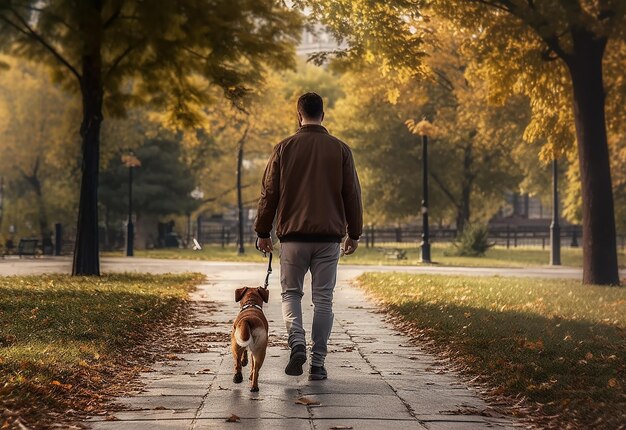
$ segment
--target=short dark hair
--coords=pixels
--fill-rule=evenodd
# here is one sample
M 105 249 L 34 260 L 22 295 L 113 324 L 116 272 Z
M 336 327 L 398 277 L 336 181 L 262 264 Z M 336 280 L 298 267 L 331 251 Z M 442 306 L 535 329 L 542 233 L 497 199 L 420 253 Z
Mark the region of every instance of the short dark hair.
M 317 94 L 313 92 L 307 92 L 299 97 L 297 104 L 297 108 L 304 118 L 311 119 L 318 119 L 322 117 L 323 111 L 323 101 L 321 97 Z

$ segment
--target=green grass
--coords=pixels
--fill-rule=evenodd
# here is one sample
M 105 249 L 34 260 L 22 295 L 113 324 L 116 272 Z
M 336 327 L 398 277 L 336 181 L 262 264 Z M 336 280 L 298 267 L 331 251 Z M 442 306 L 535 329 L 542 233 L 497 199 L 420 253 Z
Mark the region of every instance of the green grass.
M 432 340 L 436 351 L 449 357 L 478 381 L 490 387 L 493 395 L 524 396 L 546 415 L 552 416 L 560 428 L 617 428 L 626 421 L 626 297 L 626 288 L 614 287 L 584 286 L 575 280 L 551 280 L 504 278 L 474 278 L 447 276 L 369 273 L 359 277 L 359 284 L 402 320 L 417 339 Z
M 543 250 L 539 248 L 512 248 L 496 247 L 489 250 L 484 257 L 466 257 L 450 255 L 446 255 L 452 249 L 450 244 L 433 244 L 431 253 L 434 264 L 449 266 L 482 267 L 526 267 L 547 265 L 549 261 L 549 249 Z M 340 259 L 340 264 L 377 265 L 423 265 L 420 261 L 420 249 L 414 244 L 377 244 L 375 248 L 366 248 L 362 242 L 355 254 Z M 236 247 L 230 246 L 223 248 L 218 245 L 205 245 L 201 251 L 194 251 L 190 249 L 169 249 L 137 250 L 134 254 L 139 257 L 170 259 L 181 259 L 244 262 L 264 262 L 262 255 L 251 246 L 247 246 L 245 255 L 238 255 Z M 562 253 L 562 262 L 564 266 L 580 267 L 582 263 L 582 250 L 578 248 L 563 248 Z M 403 260 L 388 258 L 377 249 L 382 248 L 401 248 L 407 250 L 407 259 Z M 626 263 L 626 255 L 622 252 L 618 255 L 623 268 Z M 111 252 L 102 254 L 106 256 L 123 256 L 122 252 Z
M 116 274 L 99 277 L 72 277 L 65 275 L 21 276 L 0 277 L 0 407 L 15 411 L 24 419 L 38 420 L 42 412 L 82 408 L 89 404 L 89 396 L 112 383 L 119 364 L 124 362 L 126 353 L 138 345 L 154 325 L 166 321 L 177 312 L 186 301 L 189 292 L 203 277 L 197 274 L 167 275 Z

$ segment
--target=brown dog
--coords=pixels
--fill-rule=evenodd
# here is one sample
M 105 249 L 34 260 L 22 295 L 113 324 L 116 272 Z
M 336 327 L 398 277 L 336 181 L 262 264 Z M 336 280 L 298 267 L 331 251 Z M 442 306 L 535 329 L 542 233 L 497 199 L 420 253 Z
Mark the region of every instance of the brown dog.
M 269 292 L 267 288 L 260 287 L 254 288 L 245 287 L 235 290 L 235 301 L 240 303 L 240 311 L 233 324 L 232 339 L 232 350 L 235 362 L 235 373 L 233 379 L 233 383 L 241 383 L 243 379 L 242 372 L 242 367 L 246 366 L 248 362 L 247 349 L 251 354 L 251 364 L 250 379 L 252 392 L 259 391 L 258 384 L 259 371 L 264 361 L 268 340 L 268 322 L 262 310 L 263 302 L 267 303 L 269 299 Z

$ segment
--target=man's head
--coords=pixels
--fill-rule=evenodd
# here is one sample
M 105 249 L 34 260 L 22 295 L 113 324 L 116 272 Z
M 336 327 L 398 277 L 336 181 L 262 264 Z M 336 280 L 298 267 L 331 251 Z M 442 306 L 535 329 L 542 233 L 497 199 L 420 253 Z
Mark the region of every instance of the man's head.
M 298 118 L 300 124 L 320 124 L 324 118 L 323 101 L 321 97 L 317 94 L 312 92 L 308 92 L 300 96 L 297 103 Z

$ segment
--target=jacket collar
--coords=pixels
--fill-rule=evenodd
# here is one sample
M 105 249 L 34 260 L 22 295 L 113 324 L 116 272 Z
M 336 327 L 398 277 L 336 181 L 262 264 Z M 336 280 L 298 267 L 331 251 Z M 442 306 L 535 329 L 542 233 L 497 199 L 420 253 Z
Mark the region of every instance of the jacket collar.
M 319 132 L 327 134 L 329 134 L 328 130 L 323 126 L 322 125 L 314 124 L 306 124 L 302 126 L 298 129 L 297 133 L 310 132 Z

